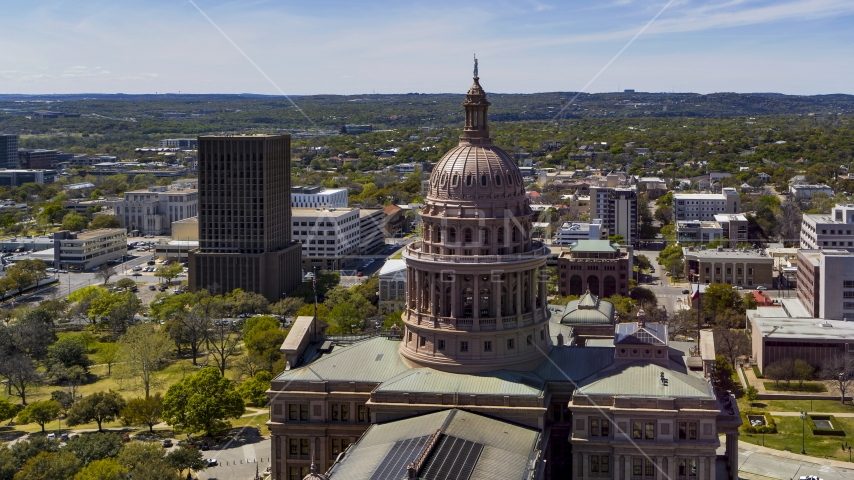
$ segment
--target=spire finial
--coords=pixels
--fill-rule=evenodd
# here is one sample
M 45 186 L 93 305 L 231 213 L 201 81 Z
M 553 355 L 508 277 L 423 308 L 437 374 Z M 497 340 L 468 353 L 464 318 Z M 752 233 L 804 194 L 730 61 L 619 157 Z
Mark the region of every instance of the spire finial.
M 473 74 L 474 78 L 478 78 L 479 77 L 478 72 L 478 61 L 476 57 L 476 54 L 474 54 L 474 67 Z

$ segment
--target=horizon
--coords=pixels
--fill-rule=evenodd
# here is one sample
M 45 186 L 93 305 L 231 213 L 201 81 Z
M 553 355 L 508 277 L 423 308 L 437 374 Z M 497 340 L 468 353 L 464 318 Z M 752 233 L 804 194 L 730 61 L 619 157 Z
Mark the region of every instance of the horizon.
M 854 64 L 839 60 L 850 57 L 854 3 L 842 0 L 748 0 L 703 2 L 699 0 L 617 0 L 592 6 L 578 1 L 561 4 L 535 0 L 495 4 L 483 1 L 463 5 L 441 0 L 425 6 L 376 1 L 356 5 L 338 0 L 307 4 L 258 0 L 248 4 L 226 0 L 120 4 L 99 0 L 70 4 L 54 0 L 8 6 L 0 23 L 0 38 L 6 46 L 4 63 L 0 67 L 0 91 L 7 95 L 92 94 L 229 94 L 346 95 L 464 92 L 472 69 L 472 54 L 478 53 L 481 79 L 497 93 L 524 94 L 558 92 L 615 93 L 632 88 L 640 92 L 676 92 L 704 94 L 747 92 L 805 95 L 853 94 Z

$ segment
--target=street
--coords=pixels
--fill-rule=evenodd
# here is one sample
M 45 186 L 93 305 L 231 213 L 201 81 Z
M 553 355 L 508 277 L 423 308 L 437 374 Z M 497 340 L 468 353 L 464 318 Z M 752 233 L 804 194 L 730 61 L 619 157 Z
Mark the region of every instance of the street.
M 833 461 L 810 457 L 808 461 L 803 461 L 804 456 L 791 453 L 773 450 L 763 447 L 739 442 L 739 472 L 741 478 L 758 478 L 756 476 L 778 479 L 796 479 L 802 476 L 817 475 L 823 480 L 849 480 L 854 479 L 854 470 L 843 466 L 844 462 Z M 718 455 L 723 454 L 723 448 L 718 450 Z
M 681 293 L 685 289 L 690 289 L 686 284 L 672 284 L 669 277 L 665 275 L 663 266 L 657 264 L 656 259 L 659 252 L 652 250 L 636 250 L 634 255 L 643 255 L 647 257 L 655 268 L 655 272 L 647 275 L 642 275 L 642 281 L 639 285 L 652 291 L 657 297 L 659 306 L 665 307 L 668 313 L 672 313 L 684 308 L 683 305 L 690 305 L 690 295 Z

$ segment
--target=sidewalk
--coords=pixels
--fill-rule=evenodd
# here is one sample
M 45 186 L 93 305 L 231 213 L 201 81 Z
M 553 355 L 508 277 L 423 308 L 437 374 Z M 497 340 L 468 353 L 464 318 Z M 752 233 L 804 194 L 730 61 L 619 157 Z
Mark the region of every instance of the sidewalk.
M 738 441 L 739 450 L 750 451 L 776 457 L 794 460 L 800 462 L 806 462 L 843 469 L 850 470 L 854 469 L 854 463 L 827 459 L 778 450 L 745 442 Z
M 742 369 L 748 384 L 754 386 L 757 390 L 759 394 L 763 394 L 768 393 L 766 389 L 762 380 L 757 378 L 754 371 L 752 367 L 742 368 Z M 776 393 L 785 393 L 783 392 L 773 392 Z

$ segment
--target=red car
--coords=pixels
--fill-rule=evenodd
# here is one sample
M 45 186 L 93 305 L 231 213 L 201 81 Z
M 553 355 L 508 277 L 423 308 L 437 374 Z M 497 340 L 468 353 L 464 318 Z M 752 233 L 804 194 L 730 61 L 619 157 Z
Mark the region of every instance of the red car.
M 125 442 L 130 442 L 131 440 L 129 434 L 124 434 L 122 437 L 122 441 Z
M 363 276 L 363 272 L 362 271 L 358 271 L 356 275 L 357 277 L 361 277 Z

